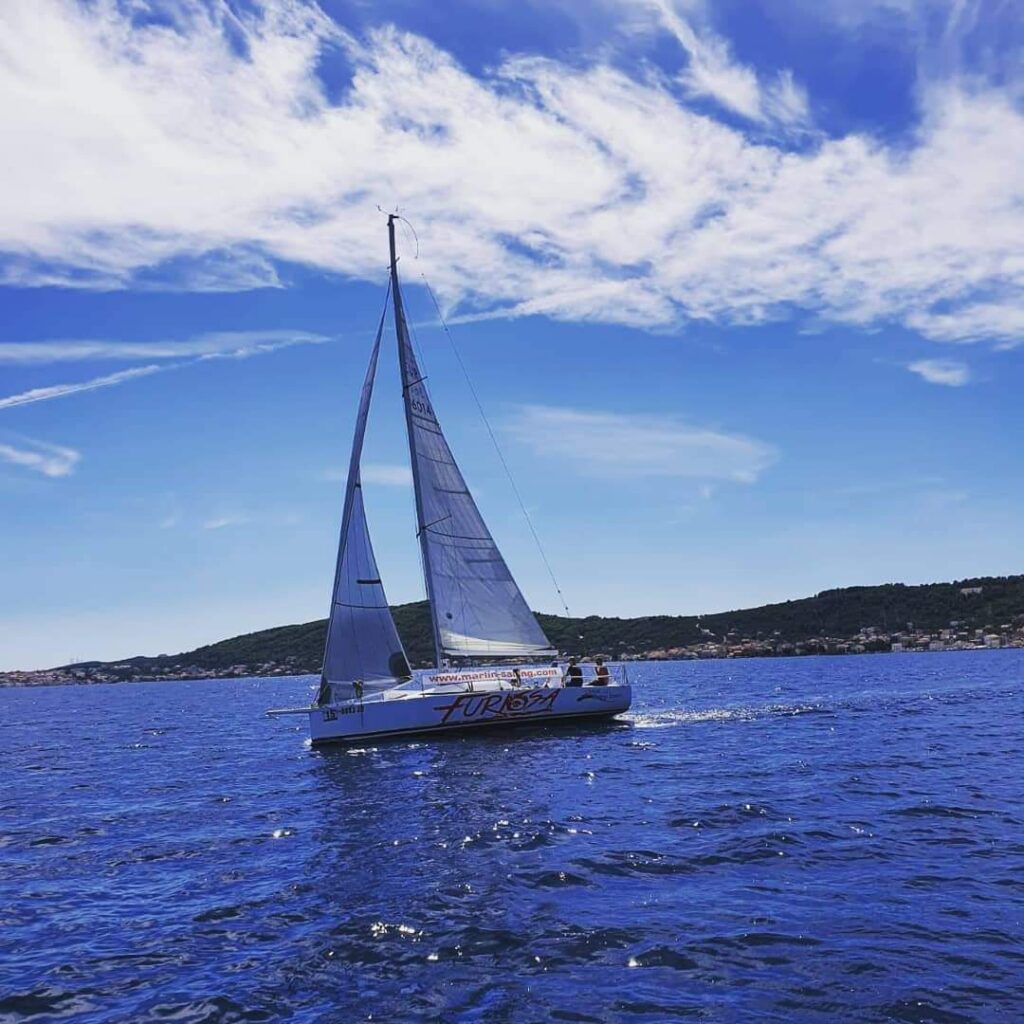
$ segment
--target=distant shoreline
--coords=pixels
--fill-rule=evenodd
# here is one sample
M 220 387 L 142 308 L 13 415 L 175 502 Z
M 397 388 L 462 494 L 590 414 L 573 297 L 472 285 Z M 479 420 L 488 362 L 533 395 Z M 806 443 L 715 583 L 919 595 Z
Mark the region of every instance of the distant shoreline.
M 100 685 L 171 682 L 225 682 L 238 679 L 271 678 L 317 678 L 318 672 L 272 671 L 258 671 L 217 674 L 174 675 L 116 678 L 75 677 L 35 679 L 10 677 L 51 676 L 50 669 L 37 672 L 14 672 L 0 673 L 0 688 L 24 688 L 70 686 L 84 687 Z M 625 659 L 628 664 L 655 663 L 671 663 L 701 661 L 743 661 L 820 658 L 832 657 L 839 658 L 896 654 L 915 655 L 962 653 L 1002 650 L 1024 650 L 1024 643 L 996 647 L 978 646 L 956 648 L 951 647 L 940 650 L 914 649 L 895 651 L 878 650 L 837 652 L 833 651 L 805 651 L 801 653 L 733 655 L 707 655 L 699 657 L 666 657 Z
M 967 579 L 909 586 L 895 583 L 827 590 L 810 597 L 745 609 L 701 615 L 657 615 L 626 618 L 602 616 L 570 617 L 534 612 L 552 648 L 565 657 L 591 658 L 599 654 L 616 661 L 666 661 L 987 649 L 1024 647 L 1024 575 Z M 0 686 L 20 686 L 214 679 L 319 674 L 325 645 L 326 619 L 250 632 L 178 654 L 130 657 L 114 661 L 86 661 L 39 670 L 0 672 Z M 427 601 L 392 606 L 392 614 L 410 665 L 420 669 L 435 663 L 434 635 Z

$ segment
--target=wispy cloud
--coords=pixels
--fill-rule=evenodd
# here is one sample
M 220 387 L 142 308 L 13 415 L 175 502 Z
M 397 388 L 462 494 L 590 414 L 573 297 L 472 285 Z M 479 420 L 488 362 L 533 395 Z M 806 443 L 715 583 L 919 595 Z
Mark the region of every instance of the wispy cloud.
M 68 396 L 74 394 L 115 386 L 125 382 L 156 373 L 172 367 L 153 364 L 126 370 L 80 382 L 54 385 L 36 388 L 17 394 L 0 398 L 0 409 L 8 408 Z
M 63 477 L 72 473 L 81 458 L 80 452 L 69 447 L 50 444 L 42 441 L 22 437 L 18 439 L 20 447 L 13 444 L 0 442 L 0 460 L 41 474 L 53 478 Z
M 691 318 L 752 324 L 803 312 L 820 321 L 855 325 L 902 324 L 938 340 L 1017 342 L 1024 295 L 1024 178 L 1024 114 L 1012 89 L 989 81 L 926 80 L 920 88 L 921 121 L 915 134 L 893 146 L 859 133 L 792 144 L 766 138 L 765 123 L 799 123 L 807 100 L 790 75 L 767 78 L 737 62 L 726 43 L 664 0 L 656 7 L 689 55 L 683 91 L 710 98 L 747 118 L 755 134 L 690 107 L 674 84 L 639 69 L 630 75 L 610 64 L 517 58 L 478 78 L 426 40 L 385 28 L 356 41 L 302 0 L 247 6 L 242 14 L 201 0 L 160 10 L 173 22 L 133 20 L 133 4 L 76 5 L 52 0 L 7 0 L 0 15 L 6 59 L 0 73 L 0 133 L 17 140 L 0 167 L 0 246 L 8 280 L 90 287 L 151 286 L 157 281 L 190 288 L 188 267 L 200 276 L 214 266 L 217 288 L 272 283 L 273 265 L 283 260 L 379 281 L 382 258 L 377 202 L 398 202 L 415 212 L 422 267 L 447 305 L 466 315 L 495 312 L 666 327 Z M 344 61 L 350 85 L 329 96 L 317 69 L 330 61 Z
M 250 521 L 248 517 L 242 515 L 232 514 L 212 517 L 202 522 L 202 528 L 205 530 L 219 530 L 235 526 L 246 525 Z
M 201 529 L 207 531 L 218 531 L 245 526 L 264 529 L 269 528 L 294 527 L 304 522 L 304 515 L 301 509 L 282 507 L 271 509 L 262 506 L 258 509 L 250 512 L 244 509 L 232 508 L 199 519 L 198 524 Z M 181 517 L 176 516 L 171 520 L 160 524 L 163 529 L 178 525 L 183 521 Z
M 742 435 L 691 426 L 674 418 L 637 416 L 523 405 L 507 426 L 512 435 L 532 448 L 538 456 L 562 458 L 582 473 L 617 478 L 628 476 L 682 477 L 751 483 L 778 458 L 772 445 Z
M 1024 40 L 1024 23 L 1015 4 L 987 0 L 812 0 L 791 0 L 777 7 L 776 18 L 791 23 L 808 19 L 826 25 L 832 34 L 838 30 L 854 37 L 859 33 L 872 42 L 884 31 L 887 45 L 902 49 L 922 81 L 948 80 L 952 78 L 1010 82 L 1018 79 L 1021 71 L 1019 54 Z M 865 46 L 861 56 L 873 57 L 871 48 Z
M 329 341 L 327 336 L 305 332 L 281 331 L 208 333 L 182 342 L 135 343 L 107 341 L 61 341 L 30 343 L 0 343 L 0 363 L 37 364 L 89 360 L 112 360 L 142 357 L 180 360 L 175 362 L 153 363 L 74 383 L 44 386 L 0 399 L 0 410 L 113 386 L 157 373 L 213 359 L 247 358 L 299 344 Z
M 969 366 L 962 362 L 949 359 L 922 359 L 908 364 L 907 369 L 916 374 L 929 383 L 954 387 L 962 387 L 971 381 L 972 377 Z
M 797 124 L 805 122 L 809 115 L 807 95 L 796 83 L 791 72 L 783 71 L 771 82 L 763 82 L 751 68 L 735 61 L 727 42 L 707 29 L 698 32 L 690 21 L 680 14 L 673 0 L 650 0 L 665 28 L 674 36 L 689 58 L 689 65 L 679 78 L 692 95 L 710 97 L 725 107 L 753 121 L 761 122 L 776 121 L 783 124 Z
M 30 365 L 80 361 L 116 361 L 180 359 L 187 357 L 246 357 L 300 344 L 321 343 L 330 340 L 328 336 L 311 332 L 287 330 L 207 332 L 189 339 L 139 342 L 99 339 L 79 340 L 75 339 L 0 343 L 0 363 Z

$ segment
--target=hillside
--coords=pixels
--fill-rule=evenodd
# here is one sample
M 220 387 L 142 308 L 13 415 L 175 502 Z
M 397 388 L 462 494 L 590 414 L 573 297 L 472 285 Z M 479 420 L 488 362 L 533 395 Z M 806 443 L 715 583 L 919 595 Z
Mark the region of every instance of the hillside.
M 811 597 L 753 608 L 698 616 L 656 616 L 626 619 L 595 616 L 575 619 L 538 613 L 538 619 L 554 645 L 564 654 L 587 655 L 605 653 L 617 657 L 708 657 L 814 653 L 844 653 L 890 649 L 894 643 L 909 649 L 941 646 L 1004 646 L 1024 644 L 1024 576 L 978 578 L 915 586 L 896 584 L 828 590 Z M 0 683 L 127 680 L 252 674 L 319 673 L 324 641 L 325 620 L 249 633 L 177 655 L 140 656 L 113 663 L 88 662 L 41 672 L 0 674 Z M 413 666 L 432 664 L 433 656 L 427 603 L 421 602 L 394 607 L 395 620 Z

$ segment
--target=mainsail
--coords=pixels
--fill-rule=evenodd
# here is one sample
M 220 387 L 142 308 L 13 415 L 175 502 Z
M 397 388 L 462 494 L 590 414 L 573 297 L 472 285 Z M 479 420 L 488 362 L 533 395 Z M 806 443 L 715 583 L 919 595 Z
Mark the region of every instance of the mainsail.
M 358 688 L 351 684 L 356 683 L 366 690 L 385 689 L 412 675 L 388 605 L 380 578 L 367 526 L 360 477 L 360 460 L 386 313 L 385 303 L 359 401 L 344 504 L 335 579 L 321 681 L 320 703 L 352 695 Z
M 398 284 L 393 217 L 389 221 L 392 263 L 392 293 L 416 499 L 418 527 L 438 658 L 514 658 L 551 656 L 554 652 L 521 593 L 478 510 L 438 423 L 411 343 Z

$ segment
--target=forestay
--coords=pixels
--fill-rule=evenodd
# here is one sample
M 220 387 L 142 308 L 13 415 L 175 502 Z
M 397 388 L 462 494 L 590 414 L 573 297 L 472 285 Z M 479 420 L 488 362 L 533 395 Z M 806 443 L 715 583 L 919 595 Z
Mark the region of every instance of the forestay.
M 359 403 L 345 498 L 333 596 L 322 673 L 320 703 L 353 695 L 358 682 L 367 691 L 385 689 L 412 675 L 381 582 L 367 526 L 361 486 L 360 461 L 386 312 L 386 305 L 378 329 Z
M 550 657 L 554 652 L 516 584 L 479 511 L 440 428 L 412 347 L 393 263 L 392 290 L 417 505 L 418 522 L 427 588 L 439 657 L 474 658 Z

